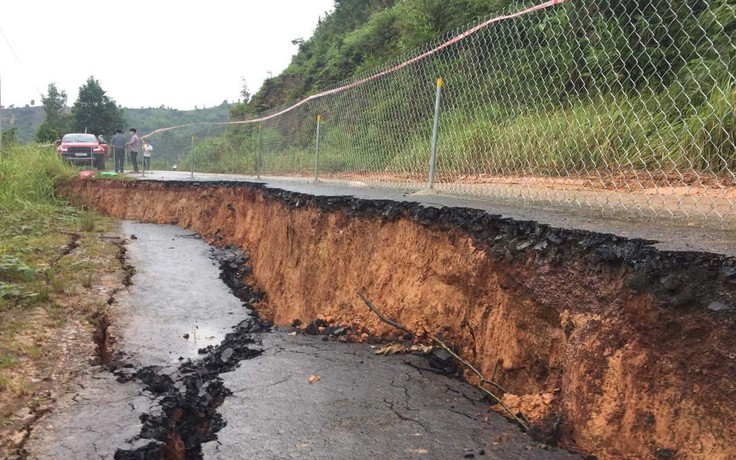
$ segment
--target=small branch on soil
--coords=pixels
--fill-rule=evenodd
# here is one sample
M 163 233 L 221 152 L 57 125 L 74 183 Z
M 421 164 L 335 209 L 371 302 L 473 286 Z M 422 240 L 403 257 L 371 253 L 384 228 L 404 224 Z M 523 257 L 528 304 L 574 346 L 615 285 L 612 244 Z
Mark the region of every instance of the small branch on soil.
M 459 356 L 446 345 L 443 341 L 432 335 L 428 335 L 430 339 L 436 343 L 458 361 L 478 376 L 479 380 L 476 387 L 494 400 L 506 410 L 525 432 L 529 431 L 528 421 L 524 415 L 520 413 L 517 415 L 498 397 L 484 386 L 486 384 L 490 385 L 505 393 L 508 393 L 504 388 L 495 382 L 485 378 L 480 371 L 467 361 Z M 384 322 L 396 328 L 411 334 L 415 334 L 405 326 L 387 317 L 382 313 L 367 299 L 360 292 L 356 292 L 360 297 L 372 312 L 373 312 Z
M 390 319 L 384 315 L 368 300 L 360 292 L 356 292 L 360 297 L 366 304 L 381 320 L 390 325 L 396 328 L 404 331 L 410 333 L 412 333 L 407 327 L 401 324 Z

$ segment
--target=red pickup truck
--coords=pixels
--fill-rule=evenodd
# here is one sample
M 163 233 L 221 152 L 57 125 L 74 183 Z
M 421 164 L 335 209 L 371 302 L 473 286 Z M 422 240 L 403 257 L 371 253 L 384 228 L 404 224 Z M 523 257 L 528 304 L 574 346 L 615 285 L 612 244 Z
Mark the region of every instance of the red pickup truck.
M 100 140 L 95 134 L 81 133 L 70 133 L 64 135 L 57 147 L 57 152 L 62 159 L 74 164 L 87 164 L 95 167 L 99 170 L 105 170 L 105 160 L 108 156 L 108 145 Z

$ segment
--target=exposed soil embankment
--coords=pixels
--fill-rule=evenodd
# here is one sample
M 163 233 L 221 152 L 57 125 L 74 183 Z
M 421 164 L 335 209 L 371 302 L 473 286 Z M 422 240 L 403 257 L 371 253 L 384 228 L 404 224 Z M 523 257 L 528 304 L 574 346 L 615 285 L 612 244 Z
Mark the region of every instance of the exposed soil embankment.
M 61 190 L 66 197 L 120 218 L 179 225 L 195 230 L 215 243 L 239 245 L 251 254 L 253 280 L 268 297 L 260 314 L 280 325 L 299 319 L 307 321 L 321 315 L 383 336 L 397 333 L 368 310 L 355 291 L 360 291 L 387 315 L 417 331 L 442 337 L 486 375 L 510 390 L 505 402 L 532 418 L 535 424 L 562 446 L 608 458 L 736 458 L 736 304 L 736 260 L 714 254 L 659 252 L 647 242 L 582 231 L 560 230 L 530 222 L 513 221 L 472 209 L 426 208 L 416 204 L 337 197 L 316 197 L 244 184 L 216 183 L 91 181 L 71 184 Z

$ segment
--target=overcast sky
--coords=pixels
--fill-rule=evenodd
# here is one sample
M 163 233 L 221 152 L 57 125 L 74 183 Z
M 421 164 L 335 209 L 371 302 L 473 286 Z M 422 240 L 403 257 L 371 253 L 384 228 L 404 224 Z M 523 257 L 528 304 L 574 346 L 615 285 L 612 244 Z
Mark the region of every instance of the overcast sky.
M 241 77 L 245 78 L 252 93 L 256 91 L 270 71 L 275 76 L 287 66 L 298 47 L 291 44 L 292 39 L 311 37 L 319 17 L 332 10 L 334 0 L 213 0 L 194 2 L 167 0 L 130 0 L 117 2 L 93 0 L 4 0 L 0 6 L 0 72 L 2 106 L 24 106 L 34 100 L 38 106 L 50 83 L 67 92 L 69 106 L 77 99 L 79 87 L 84 84 L 89 76 L 94 76 L 109 96 L 122 106 L 130 108 L 167 106 L 185 110 L 237 100 L 242 86 Z

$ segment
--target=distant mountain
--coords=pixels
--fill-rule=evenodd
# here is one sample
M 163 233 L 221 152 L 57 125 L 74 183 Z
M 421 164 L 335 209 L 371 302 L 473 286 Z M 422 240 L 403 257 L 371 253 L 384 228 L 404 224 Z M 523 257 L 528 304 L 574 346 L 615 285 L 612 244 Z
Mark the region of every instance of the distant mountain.
M 166 107 L 133 109 L 129 108 L 122 108 L 128 126 L 123 127 L 126 132 L 131 127 L 135 127 L 140 135 L 146 135 L 158 129 L 176 126 L 194 124 L 195 126 L 177 129 L 153 135 L 150 141 L 155 145 L 158 158 L 171 162 L 175 162 L 191 148 L 191 138 L 200 139 L 221 134 L 224 127 L 215 125 L 195 125 L 201 123 L 211 123 L 226 122 L 229 118 L 230 108 L 228 102 L 223 102 L 220 106 L 191 110 L 180 110 Z M 3 107 L 0 111 L 2 118 L 2 130 L 7 131 L 15 126 L 19 142 L 24 143 L 33 142 L 39 127 L 46 117 L 42 106 L 26 107 Z
M 34 140 L 38 128 L 45 118 L 45 113 L 42 106 L 31 106 L 27 105 L 24 107 L 3 107 L 0 111 L 2 118 L 2 130 L 6 131 L 14 127 L 17 129 L 17 134 L 19 142 L 24 143 L 30 142 Z
M 215 107 L 190 110 L 181 110 L 163 107 L 153 108 L 141 108 L 137 109 L 123 108 L 124 115 L 129 125 L 126 129 L 130 127 L 135 127 L 139 133 L 144 135 L 152 132 L 158 129 L 175 126 L 196 123 L 200 123 L 223 122 L 228 120 L 229 114 L 229 105 L 226 101 L 220 105 Z
M 185 111 L 162 107 L 157 108 L 123 109 L 124 115 L 129 127 L 135 127 L 140 135 L 147 135 L 159 129 L 194 124 L 194 126 L 185 127 L 154 134 L 150 138 L 157 160 L 163 160 L 171 164 L 176 163 L 191 150 L 192 138 L 199 139 L 220 135 L 224 129 L 224 125 L 211 125 L 205 123 L 214 123 L 227 122 L 230 114 L 230 105 L 224 101 L 220 106 Z

